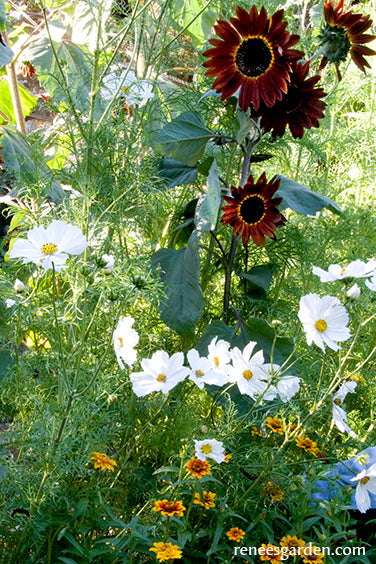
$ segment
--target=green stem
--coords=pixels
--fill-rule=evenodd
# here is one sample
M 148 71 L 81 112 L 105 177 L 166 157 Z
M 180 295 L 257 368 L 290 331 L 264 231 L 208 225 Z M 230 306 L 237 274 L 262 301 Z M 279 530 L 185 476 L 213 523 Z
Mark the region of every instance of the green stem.
M 68 386 L 67 376 L 63 346 L 58 318 L 56 304 L 57 295 L 56 282 L 56 275 L 54 263 L 52 263 L 53 293 L 53 301 L 52 299 L 53 307 L 54 320 L 55 322 L 58 348 L 61 366 L 65 385 Z M 62 399 L 62 388 L 63 388 L 60 376 L 60 370 L 58 373 L 58 393 L 59 405 Z
M 51 467 L 58 448 L 63 436 L 64 431 L 69 415 L 73 402 L 74 396 L 71 394 L 68 399 L 67 405 L 64 411 L 64 416 L 61 422 L 57 436 L 53 442 L 53 446 L 51 451 L 48 456 L 47 464 L 35 500 L 32 502 L 30 512 L 32 516 L 38 507 L 43 494 L 44 488 L 50 473 Z
M 196 483 L 194 483 L 193 492 L 192 498 L 191 499 L 190 504 L 187 511 L 185 521 L 186 519 L 186 527 L 188 527 L 188 522 L 190 513 L 193 506 L 194 501 L 197 488 Z
M 50 32 L 49 23 L 45 6 L 41 5 L 44 20 L 46 29 L 48 36 L 51 48 L 57 67 L 59 71 L 62 83 L 60 86 L 63 90 L 65 95 L 67 98 L 70 108 L 73 113 L 78 127 L 83 138 L 86 139 L 86 131 L 82 124 L 76 109 L 75 105 L 71 96 L 69 86 L 63 69 L 59 58 Z

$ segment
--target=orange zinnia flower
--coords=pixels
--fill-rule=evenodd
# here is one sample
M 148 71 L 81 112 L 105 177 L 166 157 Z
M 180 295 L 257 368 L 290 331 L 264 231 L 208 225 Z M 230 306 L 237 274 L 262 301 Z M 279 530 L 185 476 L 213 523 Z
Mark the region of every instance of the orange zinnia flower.
M 245 535 L 245 532 L 241 529 L 237 527 L 233 527 L 226 533 L 226 537 L 227 535 L 230 541 L 231 540 L 238 542 L 242 540 Z
M 191 473 L 193 477 L 198 477 L 196 478 L 200 479 L 205 475 L 211 474 L 210 473 L 210 465 L 207 461 L 203 461 L 199 459 L 195 458 L 193 458 L 187 462 L 186 466 L 186 470 Z

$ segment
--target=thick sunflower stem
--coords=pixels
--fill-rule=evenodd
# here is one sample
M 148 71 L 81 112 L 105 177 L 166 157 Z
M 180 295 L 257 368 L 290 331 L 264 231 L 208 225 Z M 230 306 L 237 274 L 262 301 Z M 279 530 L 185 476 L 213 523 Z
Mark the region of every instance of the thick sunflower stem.
M 230 296 L 231 284 L 231 280 L 234 262 L 235 257 L 240 237 L 234 234 L 232 236 L 231 244 L 229 252 L 226 266 L 225 271 L 225 284 L 223 302 L 223 313 L 224 321 L 227 322 L 229 315 Z
M 225 270 L 225 284 L 223 302 L 223 315 L 225 322 L 227 322 L 229 315 L 230 294 L 232 273 L 236 252 L 240 238 L 238 235 L 234 234 L 232 236 L 231 244 L 227 259 Z M 239 186 L 243 188 L 248 179 L 250 172 L 250 168 L 252 153 L 254 148 L 260 140 L 259 130 L 256 123 L 257 128 L 253 138 L 248 140 L 242 166 L 241 175 Z

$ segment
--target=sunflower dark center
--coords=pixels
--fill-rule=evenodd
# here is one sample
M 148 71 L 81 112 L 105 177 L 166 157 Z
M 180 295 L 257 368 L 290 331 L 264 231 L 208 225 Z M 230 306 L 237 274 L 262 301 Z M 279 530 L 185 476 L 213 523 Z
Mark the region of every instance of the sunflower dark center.
M 326 23 L 326 26 L 321 29 L 319 36 L 320 44 L 323 49 L 323 54 L 329 61 L 331 63 L 339 62 L 345 60 L 348 53 L 351 47 L 351 43 L 345 29 L 337 26 L 332 26 Z
M 267 71 L 273 62 L 273 53 L 270 45 L 265 39 L 258 37 L 252 37 L 242 42 L 235 56 L 235 62 L 239 70 L 245 75 L 251 77 L 259 77 Z
M 287 94 L 284 94 L 281 101 L 278 104 L 278 108 L 281 113 L 291 113 L 297 110 L 302 104 L 302 97 L 299 88 L 294 84 L 289 85 Z
M 240 214 L 243 219 L 247 224 L 252 225 L 259 223 L 263 218 L 265 214 L 265 208 L 264 199 L 259 195 L 251 195 L 246 198 L 240 205 Z

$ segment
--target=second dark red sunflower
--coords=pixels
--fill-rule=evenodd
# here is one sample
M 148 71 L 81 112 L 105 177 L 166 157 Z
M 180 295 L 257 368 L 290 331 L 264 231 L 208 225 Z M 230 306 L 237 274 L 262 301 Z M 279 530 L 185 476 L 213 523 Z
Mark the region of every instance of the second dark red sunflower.
M 264 172 L 255 183 L 251 174 L 244 187 L 239 188 L 231 187 L 231 196 L 225 196 L 224 198 L 229 205 L 222 207 L 224 213 L 221 220 L 224 225 L 231 225 L 233 228 L 233 233 L 242 237 L 243 244 L 247 245 L 251 237 L 257 246 L 265 245 L 265 235 L 274 240 L 276 239 L 275 232 L 277 228 L 281 226 L 286 222 L 286 218 L 280 213 L 277 207 L 282 201 L 281 197 L 274 198 L 272 197 L 278 189 L 280 184 L 280 180 L 276 176 L 268 183 Z

